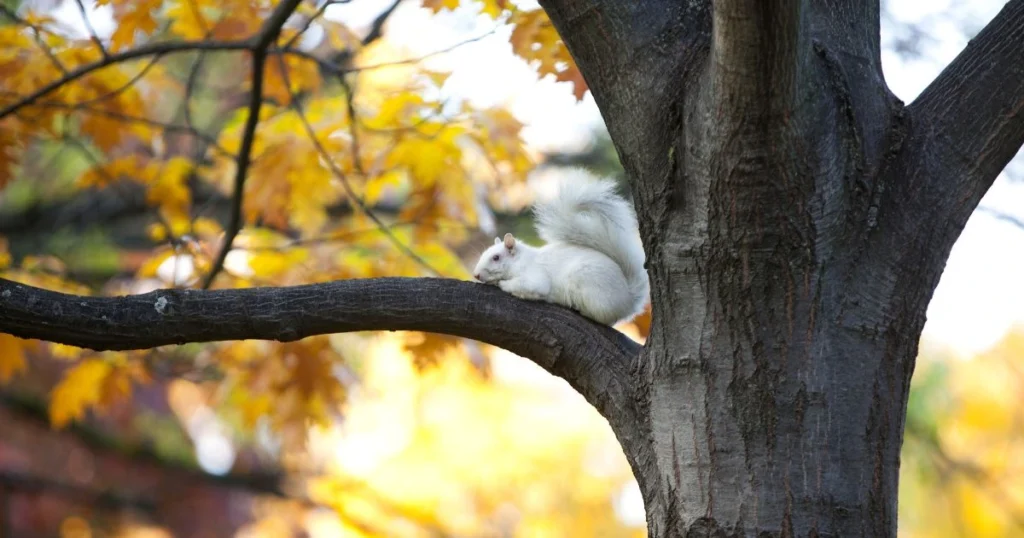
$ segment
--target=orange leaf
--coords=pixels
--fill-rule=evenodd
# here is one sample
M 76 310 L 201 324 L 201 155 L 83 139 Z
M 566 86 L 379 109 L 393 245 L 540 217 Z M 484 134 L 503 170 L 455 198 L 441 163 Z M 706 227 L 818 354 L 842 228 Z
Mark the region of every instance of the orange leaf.
M 23 341 L 16 337 L 6 334 L 0 333 L 0 383 L 6 383 L 17 374 L 27 369 L 27 365 L 24 354 Z

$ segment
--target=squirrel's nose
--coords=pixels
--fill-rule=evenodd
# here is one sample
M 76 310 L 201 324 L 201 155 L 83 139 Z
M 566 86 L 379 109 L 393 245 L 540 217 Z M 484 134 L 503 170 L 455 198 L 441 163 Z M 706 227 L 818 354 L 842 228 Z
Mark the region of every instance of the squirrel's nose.
M 473 275 L 476 280 L 480 280 L 480 276 L 479 273 L 476 273 Z

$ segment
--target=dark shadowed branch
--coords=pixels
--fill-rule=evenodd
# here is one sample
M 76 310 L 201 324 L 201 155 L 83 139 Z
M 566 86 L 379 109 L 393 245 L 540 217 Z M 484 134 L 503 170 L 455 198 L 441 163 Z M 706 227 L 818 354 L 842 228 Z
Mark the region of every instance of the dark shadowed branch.
M 921 94 L 909 107 L 912 122 L 919 141 L 919 158 L 937 165 L 928 168 L 942 173 L 932 173 L 927 180 L 934 196 L 963 201 L 967 214 L 1024 143 L 1024 18 L 1024 0 L 1011 0 Z
M 375 18 L 367 34 L 361 41 L 364 46 L 377 40 L 382 36 L 383 27 L 389 18 L 401 2 L 403 0 L 394 0 L 390 6 L 388 7 Z
M 252 77 L 248 115 L 244 128 L 238 156 L 233 192 L 231 216 L 226 230 L 223 244 L 203 282 L 203 288 L 208 288 L 221 270 L 234 241 L 242 226 L 242 209 L 244 193 L 244 186 L 250 161 L 251 152 L 255 139 L 256 128 L 260 120 L 260 112 L 263 101 L 263 83 L 268 49 L 293 11 L 297 8 L 301 0 L 287 0 L 278 5 L 255 38 L 252 53 Z
M 98 35 L 90 20 L 85 6 L 83 0 L 75 0 L 77 6 L 84 26 L 85 26 L 90 36 L 90 38 L 99 50 L 101 54 L 105 59 L 109 54 L 106 48 L 103 44 Z
M 566 45 L 592 93 L 613 139 L 628 177 L 635 182 L 656 187 L 664 182 L 669 148 L 678 135 L 678 106 L 686 92 L 692 89 L 686 82 L 692 74 L 700 72 L 710 47 L 711 21 L 710 0 L 679 1 L 675 0 L 646 0 L 642 2 L 628 2 L 613 0 L 539 0 Z M 649 210 L 641 197 L 637 202 L 641 214 Z M 658 178 L 645 172 L 658 169 Z
M 0 279 L 0 332 L 98 350 L 143 349 L 172 344 L 251 339 L 294 341 L 311 335 L 374 330 L 415 330 L 459 336 L 493 344 L 530 359 L 553 374 L 566 380 L 606 417 L 623 417 L 628 411 L 622 408 L 631 400 L 629 370 L 641 347 L 614 329 L 594 323 L 565 308 L 544 303 L 519 300 L 493 287 L 450 279 L 418 278 L 380 278 L 347 280 L 301 286 L 219 290 L 170 289 L 123 297 L 91 297 L 63 294 Z

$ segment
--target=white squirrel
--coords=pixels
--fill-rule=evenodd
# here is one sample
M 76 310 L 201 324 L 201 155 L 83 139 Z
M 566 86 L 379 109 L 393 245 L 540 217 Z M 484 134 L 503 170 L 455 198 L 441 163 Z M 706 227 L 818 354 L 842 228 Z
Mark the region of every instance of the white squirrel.
M 634 212 L 630 204 L 615 192 L 613 181 L 598 178 L 583 169 L 575 169 L 560 178 L 554 198 L 533 204 L 538 234 L 547 243 L 540 247 L 530 246 L 507 233 L 483 253 L 474 270 L 474 278 L 486 284 L 496 285 L 504 291 L 522 299 L 544 301 L 566 306 L 595 321 L 608 325 L 629 320 L 642 311 L 648 299 L 649 287 L 648 275 L 644 267 L 645 257 Z

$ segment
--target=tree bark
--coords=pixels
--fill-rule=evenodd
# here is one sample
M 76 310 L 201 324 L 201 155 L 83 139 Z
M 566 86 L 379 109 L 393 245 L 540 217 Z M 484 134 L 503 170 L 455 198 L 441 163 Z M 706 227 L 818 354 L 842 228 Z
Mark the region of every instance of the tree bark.
M 645 0 L 541 0 L 595 96 L 629 178 L 648 261 L 654 314 L 650 337 L 642 349 L 607 327 L 599 327 L 561 307 L 520 301 L 489 287 L 436 279 L 374 279 L 285 288 L 212 291 L 164 290 L 134 297 L 84 299 L 0 280 L 0 331 L 98 349 L 126 349 L 185 342 L 251 338 L 294 339 L 314 334 L 372 329 L 423 330 L 476 338 L 524 355 L 569 382 L 610 421 L 644 494 L 650 537 L 751 536 L 895 536 L 899 461 L 909 384 L 927 306 L 953 244 L 978 201 L 1024 140 L 1024 0 L 1013 0 L 909 108 L 887 89 L 880 61 L 878 1 L 855 0 Z
M 642 420 L 628 436 L 652 448 L 633 467 L 645 499 L 650 536 L 895 536 L 899 461 L 908 391 L 926 308 L 953 244 L 980 197 L 1024 141 L 1024 58 L 1008 56 L 1024 47 L 1024 1 L 1014 1 L 909 109 L 888 90 L 881 72 L 877 2 L 744 1 L 622 3 L 607 1 L 542 0 L 594 93 L 633 187 L 652 283 L 653 319 L 651 335 L 633 372 Z

